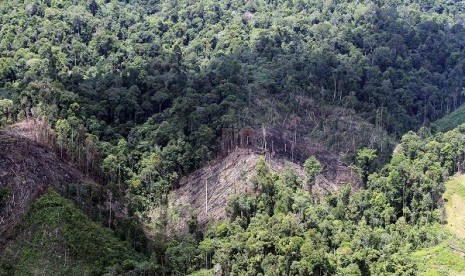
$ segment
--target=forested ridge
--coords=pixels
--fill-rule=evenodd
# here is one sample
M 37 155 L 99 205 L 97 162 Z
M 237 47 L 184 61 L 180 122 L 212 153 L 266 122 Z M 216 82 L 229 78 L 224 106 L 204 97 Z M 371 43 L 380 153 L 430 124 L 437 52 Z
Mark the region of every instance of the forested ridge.
M 107 273 L 185 274 L 205 269 L 198 273 L 248 274 L 361 275 L 416 274 L 416 263 L 408 256 L 416 249 L 437 244 L 446 234 L 438 224 L 444 222 L 442 196 L 446 179 L 462 169 L 464 136 L 459 116 L 445 133 L 440 133 L 432 123 L 456 109 L 464 102 L 465 28 L 465 6 L 462 2 L 441 0 L 417 1 L 332 1 L 297 0 L 293 1 L 215 1 L 99 0 L 73 1 L 51 0 L 13 0 L 0 3 L 0 127 L 26 120 L 35 124 L 40 142 L 99 183 L 100 187 L 87 186 L 82 190 L 67 190 L 62 197 L 90 197 L 87 215 L 112 229 L 118 238 L 128 241 L 146 260 L 129 259 L 126 267 L 108 268 Z M 265 159 L 258 164 L 252 192 L 232 198 L 226 208 L 230 221 L 211 226 L 197 226 L 195 216 L 187 222 L 191 233 L 185 237 L 164 237 L 162 233 L 144 233 L 148 210 L 154 206 L 167 206 L 169 191 L 176 187 L 180 178 L 205 165 L 208 161 L 228 154 L 238 147 L 248 148 L 271 158 L 279 155 L 303 166 L 307 176 L 303 179 L 289 168 L 280 173 L 270 171 Z M 334 165 L 350 168 L 359 176 L 359 183 L 348 183 L 332 195 L 317 195 L 311 190 L 319 176 L 335 169 Z M 0 207 L 10 199 L 8 189 L 0 188 Z M 8 263 L 2 266 L 7 274 L 16 269 Z M 106 269 L 106 263 L 96 270 L 97 275 Z

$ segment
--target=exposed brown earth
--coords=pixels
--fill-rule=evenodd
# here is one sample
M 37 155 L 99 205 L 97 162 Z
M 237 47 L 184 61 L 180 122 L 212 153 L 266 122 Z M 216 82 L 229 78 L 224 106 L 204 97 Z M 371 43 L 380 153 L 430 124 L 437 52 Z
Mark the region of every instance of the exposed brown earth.
M 237 149 L 225 157 L 218 159 L 180 180 L 179 187 L 171 193 L 169 199 L 170 203 L 169 210 L 153 209 L 150 216 L 153 222 L 158 222 L 163 212 L 167 217 L 168 225 L 167 229 L 171 229 L 169 235 L 185 235 L 188 230 L 186 222 L 192 215 L 196 216 L 201 227 L 205 225 L 210 221 L 215 222 L 226 218 L 225 207 L 228 201 L 233 195 L 253 192 L 252 178 L 255 174 L 255 167 L 259 158 L 264 156 L 249 149 Z M 323 173 L 318 179 L 312 191 L 320 195 L 336 190 L 343 184 L 352 183 L 357 187 L 358 180 L 355 174 L 347 167 L 342 164 L 337 164 L 337 158 L 326 152 L 327 159 L 321 159 L 324 167 Z M 272 170 L 279 173 L 283 171 L 286 165 L 290 166 L 305 180 L 305 175 L 301 166 L 281 158 L 274 158 L 267 153 L 266 160 Z
M 67 194 L 67 189 L 78 186 L 89 181 L 84 175 L 71 164 L 59 158 L 53 152 L 38 141 L 34 141 L 30 139 L 34 137 L 35 133 L 31 132 L 32 122 L 19 124 L 6 130 L 0 131 L 0 186 L 5 187 L 10 191 L 7 201 L 4 207 L 0 212 L 0 251 L 2 243 L 6 240 L 13 229 L 18 224 L 32 202 L 50 187 L 63 194 Z
M 310 155 L 315 155 L 323 166 L 323 173 L 318 178 L 313 192 L 320 194 L 337 190 L 343 184 L 352 183 L 356 188 L 359 182 L 357 176 L 343 161 L 341 157 L 330 152 L 323 146 L 315 142 L 311 143 L 305 139 L 295 137 L 288 128 L 273 127 L 265 130 L 257 129 L 247 129 L 237 133 L 225 131 L 222 148 L 224 153 L 202 168 L 181 179 L 176 188 L 169 194 L 169 207 L 151 209 L 149 213 L 150 223 L 149 231 L 160 228 L 164 220 L 169 226 L 164 229 L 178 229 L 167 234 L 182 235 L 187 232 L 187 221 L 194 215 L 198 220 L 200 227 L 204 226 L 210 221 L 214 222 L 226 218 L 225 207 L 229 199 L 234 195 L 253 191 L 251 180 L 255 174 L 255 167 L 258 159 L 264 156 L 273 171 L 280 173 L 286 165 L 291 166 L 304 180 L 305 176 L 301 166 L 302 162 Z M 7 187 L 12 191 L 4 209 L 0 211 L 0 236 L 5 238 L 20 220 L 30 204 L 48 188 L 52 187 L 60 193 L 69 195 L 67 189 L 79 188 L 83 183 L 92 182 L 72 164 L 58 157 L 48 145 L 54 136 L 47 126 L 38 121 L 31 120 L 20 123 L 0 132 L 0 186 Z M 75 203 L 80 203 L 78 198 L 74 198 Z

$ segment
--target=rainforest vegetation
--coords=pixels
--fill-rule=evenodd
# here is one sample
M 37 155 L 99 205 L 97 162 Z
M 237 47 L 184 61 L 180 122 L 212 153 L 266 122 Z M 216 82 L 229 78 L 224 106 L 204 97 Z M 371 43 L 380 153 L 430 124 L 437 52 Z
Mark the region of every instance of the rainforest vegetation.
M 43 226 L 34 222 L 44 218 L 63 233 L 64 254 L 70 254 L 88 274 L 205 275 L 216 273 L 242 275 L 417 275 L 417 264 L 410 254 L 416 250 L 438 244 L 449 234 L 440 225 L 446 222 L 442 197 L 448 177 L 462 170 L 465 153 L 465 127 L 460 113 L 444 124 L 432 124 L 465 103 L 465 5 L 460 1 L 438 0 L 400 0 L 356 1 L 338 0 L 171 1 L 153 0 L 15 0 L 0 2 L 0 128 L 25 120 L 39 120 L 46 137 L 45 142 L 61 158 L 72 163 L 101 186 L 86 185 L 82 190 L 69 189 L 63 197 L 87 197 L 88 207 L 84 214 L 51 190 L 32 207 L 19 229 L 33 228 L 40 233 Z M 199 228 L 194 219 L 189 221 L 190 235 L 172 238 L 144 230 L 147 209 L 168 204 L 168 194 L 183 177 L 237 146 L 235 133 L 264 132 L 278 126 L 293 134 L 291 160 L 303 166 L 307 177 L 302 178 L 289 168 L 280 173 L 273 172 L 264 159 L 258 162 L 251 192 L 231 198 L 226 208 L 228 220 Z M 298 156 L 297 137 L 308 137 L 339 157 L 359 175 L 360 185 L 348 182 L 336 192 L 318 196 L 311 190 L 324 168 L 316 156 Z M 7 247 L 0 264 L 0 274 L 27 273 L 41 238 L 38 234 L 27 236 L 35 242 Z M 62 226 L 56 223 L 57 210 L 65 210 L 78 220 Z M 72 230 L 78 222 L 101 237 L 97 240 Z M 16 264 L 7 251 L 32 245 Z M 115 216 L 111 207 L 114 200 L 127 207 L 124 217 Z M 8 189 L 0 187 L 0 210 L 10 196 Z M 66 265 L 56 268 L 56 274 L 79 273 Z M 108 246 L 97 253 L 89 249 L 106 242 Z M 98 223 L 83 220 L 86 215 Z M 102 255 L 101 259 L 85 259 Z

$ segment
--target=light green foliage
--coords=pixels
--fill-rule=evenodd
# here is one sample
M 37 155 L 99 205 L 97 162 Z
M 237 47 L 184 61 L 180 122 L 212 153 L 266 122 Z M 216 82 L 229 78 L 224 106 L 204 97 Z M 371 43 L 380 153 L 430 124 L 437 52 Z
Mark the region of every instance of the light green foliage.
M 450 246 L 453 239 L 448 238 L 441 243 L 433 247 L 428 248 L 418 251 L 413 254 L 413 258 L 416 260 L 420 274 L 421 275 L 433 276 L 440 275 L 462 275 L 465 271 L 465 262 L 462 255 L 457 251 L 451 250 Z M 465 244 L 462 243 L 459 247 L 455 242 L 454 246 L 461 250 Z
M 239 217 L 245 221 L 246 225 L 250 222 L 250 219 L 256 211 L 257 205 L 255 198 L 249 195 L 238 195 L 240 196 L 235 196 L 230 199 L 226 207 L 226 212 L 233 220 Z
M 252 181 L 254 188 L 260 195 L 257 207 L 261 210 L 266 210 L 271 215 L 274 211 L 274 206 L 276 202 L 276 196 L 277 190 L 275 181 L 277 180 L 277 176 L 272 172 L 266 163 L 264 158 L 260 158 L 257 163 L 256 168 L 257 174 L 253 177 Z
M 63 152 L 65 147 L 67 146 L 68 140 L 70 133 L 71 128 L 67 120 L 65 119 L 59 119 L 56 123 L 55 130 L 56 128 L 57 136 L 57 141 L 60 148 L 60 154 L 62 158 L 63 156 Z
M 460 107 L 448 114 L 436 121 L 433 125 L 437 130 L 442 132 L 450 130 L 464 123 L 465 123 L 465 105 L 461 105 Z
M 11 123 L 14 122 L 15 112 L 15 108 L 12 100 L 8 99 L 0 99 L 0 127 Z
M 288 165 L 284 168 L 283 177 L 283 184 L 293 189 L 302 188 L 302 182 L 301 180 L 294 169 Z
M 9 107 L 4 122 L 43 114 L 54 126 L 60 120 L 66 120 L 70 127 L 66 137 L 62 127 L 57 140 L 60 152 L 98 176 L 102 160 L 112 153 L 101 141 L 109 142 L 115 147 L 123 136 L 126 141 L 125 162 L 118 156 L 118 175 L 105 179 L 118 184 L 118 189 L 125 190 L 124 185 L 139 186 L 140 193 L 151 193 L 154 184 L 138 183 L 145 176 L 139 176 L 145 154 L 158 151 L 164 168 L 155 186 L 170 187 L 174 179 L 197 168 L 216 155 L 223 128 L 238 130 L 274 122 L 276 113 L 291 114 L 297 118 L 316 117 L 315 126 L 311 131 L 296 123 L 297 135 L 308 135 L 336 151 L 348 151 L 347 156 L 352 158 L 361 141 L 372 144 L 383 161 L 391 151 L 384 138 L 370 135 L 374 128 L 367 123 L 352 124 L 365 119 L 380 130 L 396 136 L 434 120 L 462 103 L 463 31 L 455 20 L 463 12 L 460 4 L 437 0 L 422 4 L 405 1 L 370 3 L 363 1 L 278 1 L 268 2 L 186 1 L 95 1 L 79 2 L 26 0 L 23 5 L 13 1 L 6 2 L 0 7 L 2 32 L 0 40 L 0 97 L 13 101 L 13 115 Z M 86 148 L 86 137 L 90 134 L 97 138 L 94 149 Z M 320 109 L 308 112 L 305 102 L 311 102 Z M 88 166 L 88 158 L 99 164 Z
M 315 185 L 316 177 L 321 173 L 322 169 L 321 163 L 317 160 L 315 156 L 311 156 L 305 161 L 304 166 L 305 173 L 307 174 L 307 184 L 311 191 L 313 186 Z
M 377 157 L 375 149 L 363 148 L 357 152 L 357 154 L 356 158 L 358 171 L 362 181 L 362 185 L 366 185 L 368 178 L 368 176 L 373 166 L 373 165 L 372 161 Z

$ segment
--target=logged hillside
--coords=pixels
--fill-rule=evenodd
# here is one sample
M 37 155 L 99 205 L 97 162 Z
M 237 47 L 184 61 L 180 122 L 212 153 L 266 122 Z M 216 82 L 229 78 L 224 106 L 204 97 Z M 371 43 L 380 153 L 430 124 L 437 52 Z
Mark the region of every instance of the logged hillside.
M 63 194 L 71 194 L 72 189 L 75 191 L 84 190 L 83 185 L 91 180 L 86 179 L 85 175 L 70 164 L 60 159 L 52 152 L 48 149 L 18 132 L 13 129 L 0 131 L 0 186 L 5 192 L 0 211 L 0 236 L 2 237 L 1 244 L 3 244 L 13 229 L 21 220 L 24 214 L 35 199 L 39 197 L 49 188 L 53 188 Z M 75 199 L 79 201 L 79 195 L 75 195 Z
M 119 238 L 132 241 L 135 247 L 142 248 L 145 242 L 145 236 L 139 228 L 139 224 L 133 221 L 133 211 L 129 209 L 127 201 L 117 194 L 100 184 L 85 173 L 86 169 L 64 157 L 60 157 L 61 151 L 60 147 L 55 148 L 51 141 L 56 139 L 53 132 L 45 122 L 38 120 L 27 120 L 8 127 L 0 131 L 0 252 L 4 245 L 14 234 L 15 226 L 20 223 L 33 202 L 49 189 L 57 191 L 60 195 L 73 201 L 87 216 L 109 227 L 115 228 Z
M 439 244 L 444 238 L 436 229 L 444 221 L 442 195 L 446 178 L 463 168 L 464 129 L 460 111 L 452 112 L 465 102 L 465 7 L 461 1 L 438 0 L 322 1 L 317 0 L 231 1 L 92 0 L 80 1 L 2 1 L 0 5 L 0 127 L 15 125 L 0 133 L 0 190 L 1 230 L 18 223 L 34 199 L 50 188 L 74 202 L 87 216 L 99 221 L 148 257 L 147 265 L 138 267 L 141 273 L 166 275 L 188 273 L 275 275 L 415 275 L 418 267 L 411 252 Z M 445 134 L 427 126 L 450 113 L 438 126 Z M 10 231 L 12 239 L 27 233 Z M 33 215 L 32 227 L 40 216 Z M 221 220 L 209 224 L 209 218 Z
M 276 174 L 269 170 L 265 162 L 258 162 L 255 175 L 251 179 L 258 187 L 253 187 L 253 192 L 232 197 L 227 208 L 228 222 L 219 223 L 208 229 L 199 241 L 195 238 L 196 232 L 189 228 L 192 235 L 166 249 L 167 256 L 175 259 L 172 268 L 209 273 L 241 274 L 246 273 L 256 274 L 303 275 L 319 274 L 328 275 L 415 275 L 447 272 L 460 274 L 464 269 L 460 251 L 463 245 L 460 238 L 462 221 L 459 210 L 462 203 L 462 188 L 461 178 L 447 182 L 448 177 L 464 169 L 465 124 L 445 133 L 431 134 L 427 128 L 423 128 L 417 133 L 410 132 L 404 135 L 391 160 L 383 169 L 370 175 L 366 187 L 354 192 L 350 186 L 344 186 L 335 193 L 318 197 L 300 189 L 301 185 L 282 173 Z M 192 263 L 186 261 L 195 252 L 204 258 L 200 261 Z M 448 234 L 448 229 L 459 236 L 455 239 Z
M 76 164 L 60 156 L 60 148 L 55 149 L 50 142 L 53 132 L 44 122 L 37 120 L 28 120 L 8 127 L 0 132 L 0 275 L 20 275 L 29 274 L 52 275 L 101 275 L 105 272 L 120 274 L 132 271 L 145 259 L 141 253 L 133 249 L 142 247 L 139 243 L 146 238 L 141 231 L 137 233 L 138 224 L 130 221 L 126 203 L 116 197 L 112 198 L 111 192 L 103 189 L 100 185 L 80 171 Z M 114 230 L 106 229 L 102 226 L 113 226 Z
M 217 159 L 200 169 L 181 179 L 174 190 L 170 193 L 168 202 L 170 202 L 169 211 L 176 213 L 168 223 L 169 235 L 178 235 L 185 236 L 188 231 L 187 221 L 193 217 L 197 219 L 198 225 L 204 228 L 209 221 L 213 223 L 227 219 L 226 210 L 227 203 L 235 196 L 254 192 L 252 181 L 256 174 L 256 165 L 263 156 L 250 150 L 238 149 L 231 153 L 227 157 Z M 335 165 L 330 162 L 337 162 L 337 158 L 326 153 L 326 162 L 322 163 L 323 171 L 318 177 L 312 191 L 319 196 L 324 196 L 329 193 L 336 192 L 339 188 L 348 183 L 352 183 L 355 188 L 360 180 L 356 173 L 342 164 Z M 306 174 L 302 167 L 285 159 L 274 158 L 267 154 L 266 161 L 273 172 L 282 173 L 288 168 L 296 172 L 296 176 L 302 179 L 300 186 L 305 188 Z M 156 208 L 149 211 L 150 218 L 154 223 L 149 225 L 155 230 L 160 228 L 160 217 L 163 213 L 163 208 Z
M 137 264 L 143 260 L 143 256 L 132 249 L 129 243 L 124 243 L 116 238 L 111 230 L 103 228 L 100 224 L 93 222 L 81 211 L 74 206 L 72 202 L 63 198 L 50 187 L 28 207 L 28 211 L 23 220 L 14 230 L 14 238 L 8 242 L 0 257 L 0 275 L 102 275 L 106 273 L 122 275 L 134 270 Z
M 262 130 L 273 132 L 281 149 L 291 153 L 290 160 L 301 162 L 309 157 L 301 149 L 317 146 L 336 155 L 348 165 L 355 162 L 357 151 L 365 146 L 378 150 L 378 167 L 387 161 L 395 138 L 410 130 L 426 125 L 459 106 L 463 101 L 464 50 L 463 4 L 449 1 L 312 1 L 174 1 L 39 1 L 28 0 L 21 2 L 9 1 L 0 4 L 0 95 L 1 125 L 25 118 L 45 116 L 57 131 L 57 141 L 79 166 L 85 166 L 86 158 L 95 159 L 94 171 L 100 170 L 109 186 L 134 189 L 137 195 L 145 196 L 151 188 L 168 191 L 177 180 L 224 153 L 222 146 L 232 138 L 223 139 L 224 131 L 240 132 L 251 128 L 261 135 Z M 145 168 L 155 154 L 161 161 L 155 176 L 147 177 Z

